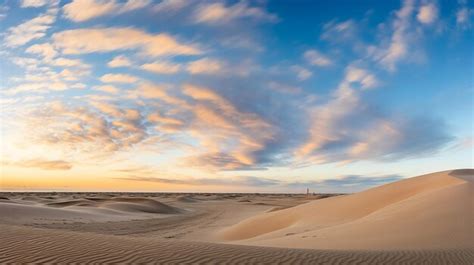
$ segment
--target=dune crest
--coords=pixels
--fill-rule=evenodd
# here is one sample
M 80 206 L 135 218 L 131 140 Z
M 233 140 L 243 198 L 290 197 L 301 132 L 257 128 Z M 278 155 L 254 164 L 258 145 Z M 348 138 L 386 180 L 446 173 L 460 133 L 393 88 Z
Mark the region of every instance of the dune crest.
M 399 181 L 354 194 L 318 200 L 283 210 L 265 213 L 245 220 L 220 232 L 220 238 L 231 243 L 269 246 L 328 249 L 395 249 L 418 248 L 443 248 L 472 247 L 474 235 L 472 227 L 474 207 L 472 201 L 474 195 L 472 170 L 456 170 L 429 174 Z M 457 176 L 462 173 L 462 177 Z

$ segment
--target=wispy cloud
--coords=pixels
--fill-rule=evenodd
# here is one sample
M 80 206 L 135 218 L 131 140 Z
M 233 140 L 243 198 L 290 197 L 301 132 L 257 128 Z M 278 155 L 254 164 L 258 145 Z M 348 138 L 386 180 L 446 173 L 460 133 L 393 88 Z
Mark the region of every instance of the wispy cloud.
M 192 62 L 188 64 L 187 69 L 191 74 L 214 74 L 222 71 L 224 67 L 224 65 L 221 61 L 214 59 L 206 58 L 202 58 L 204 59 L 197 60 Z
M 150 72 L 161 74 L 173 74 L 179 72 L 181 69 L 181 65 L 178 64 L 165 61 L 156 61 L 158 62 L 149 63 L 141 65 L 140 68 Z
M 121 50 L 138 50 L 150 56 L 175 55 L 195 55 L 203 52 L 194 45 L 190 45 L 182 44 L 173 37 L 164 33 L 153 35 L 138 29 L 130 28 L 94 28 L 92 29 L 81 29 L 67 30 L 53 34 L 54 46 L 58 48 L 65 54 L 75 54 L 101 52 L 107 52 Z
M 21 7 L 25 8 L 34 7 L 41 7 L 46 5 L 51 1 L 47 0 L 22 0 L 21 5 Z
M 6 46 L 13 47 L 20 46 L 25 44 L 33 40 L 41 38 L 45 36 L 47 31 L 56 20 L 56 16 L 58 12 L 58 5 L 57 1 L 52 1 L 47 11 L 44 13 L 34 18 L 16 26 L 9 28 L 6 35 L 4 39 Z
M 304 53 L 304 57 L 307 61 L 310 64 L 316 66 L 322 66 L 320 67 L 328 66 L 332 64 L 332 62 L 329 58 L 318 51 L 313 49 L 311 50 L 309 50 Z
M 417 16 L 418 21 L 424 24 L 431 24 L 437 19 L 438 13 L 438 8 L 435 3 L 427 3 L 429 4 L 422 5 L 419 9 Z
M 154 182 L 158 183 L 177 184 L 182 185 L 205 186 L 237 186 L 260 187 L 264 187 L 273 186 L 277 185 L 281 183 L 280 181 L 266 178 L 261 178 L 250 176 L 243 176 L 231 178 L 209 178 L 187 179 L 170 179 L 150 177 L 144 177 L 133 176 L 129 177 L 122 177 L 117 179 L 132 181 Z
M 194 15 L 196 23 L 219 24 L 231 22 L 240 19 L 251 18 L 259 20 L 270 21 L 277 21 L 277 16 L 273 14 L 268 13 L 262 9 L 258 7 L 252 7 L 247 4 L 248 3 L 243 1 L 237 3 L 233 5 L 227 6 L 224 4 L 219 2 L 215 3 L 208 3 L 200 5 L 196 11 Z
M 334 192 L 338 193 L 349 192 L 355 192 L 378 186 L 403 179 L 403 177 L 398 175 L 378 176 L 372 176 L 350 175 L 347 176 L 343 176 L 339 178 L 320 180 L 322 181 L 298 181 L 287 183 L 286 182 L 286 186 L 292 189 L 298 189 L 303 190 L 309 188 L 311 192 L 320 193 Z
M 101 81 L 105 83 L 136 83 L 139 79 L 136 77 L 131 75 L 125 74 L 106 74 L 101 77 L 100 78 Z
M 121 55 L 115 57 L 110 61 L 106 64 L 110 67 L 114 68 L 121 67 L 125 67 L 132 66 L 132 62 L 126 57 Z
M 319 180 L 305 181 L 290 181 L 250 176 L 242 176 L 226 178 L 183 178 L 177 179 L 142 176 L 133 175 L 134 171 L 126 171 L 132 176 L 124 177 L 118 177 L 117 179 L 128 181 L 150 182 L 182 185 L 201 186 L 232 186 L 255 187 L 271 189 L 299 190 L 303 191 L 309 188 L 311 192 L 321 193 L 344 192 L 355 192 L 397 181 L 404 178 L 398 175 L 374 176 L 351 175 L 343 176 L 336 178 Z
M 38 159 L 34 159 L 32 160 L 28 160 L 13 162 L 7 163 L 8 165 L 12 165 L 17 166 L 31 168 L 29 167 L 38 168 L 44 170 L 70 170 L 73 166 L 72 164 L 66 161 L 62 160 L 48 160 Z
M 64 16 L 69 19 L 76 22 L 81 22 L 105 15 L 115 15 L 146 7 L 148 5 L 151 3 L 151 0 L 129 0 L 125 2 L 118 2 L 114 0 L 110 0 L 106 1 L 102 0 L 73 0 L 73 1 L 63 6 Z

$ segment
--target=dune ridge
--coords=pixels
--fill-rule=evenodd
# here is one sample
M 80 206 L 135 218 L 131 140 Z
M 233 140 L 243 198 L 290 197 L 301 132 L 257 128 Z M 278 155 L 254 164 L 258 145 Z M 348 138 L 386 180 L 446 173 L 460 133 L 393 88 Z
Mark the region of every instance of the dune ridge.
M 290 208 L 266 213 L 250 218 L 222 231 L 219 236 L 225 241 L 234 243 L 267 246 L 332 249 L 384 249 L 417 248 L 469 247 L 474 245 L 472 225 L 473 221 L 472 213 L 474 208 L 472 202 L 473 195 L 472 170 L 462 171 L 466 179 L 455 176 L 461 171 L 446 171 L 407 179 L 354 194 L 318 200 Z

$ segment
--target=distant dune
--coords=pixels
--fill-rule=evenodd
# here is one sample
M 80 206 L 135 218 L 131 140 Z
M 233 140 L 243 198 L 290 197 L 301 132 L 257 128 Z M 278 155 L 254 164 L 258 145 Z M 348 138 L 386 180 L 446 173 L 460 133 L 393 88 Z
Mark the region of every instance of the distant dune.
M 407 179 L 354 194 L 328 197 L 324 196 L 247 194 L 84 194 L 77 193 L 52 194 L 1 194 L 0 203 L 0 264 L 74 263 L 113 264 L 121 263 L 184 264 L 439 264 L 471 264 L 474 259 L 473 223 L 474 219 L 474 169 L 434 173 Z
M 412 178 L 385 185 L 352 195 L 341 196 L 315 201 L 279 211 L 266 213 L 250 218 L 222 231 L 221 237 L 233 243 L 254 245 L 322 249 L 425 249 L 448 248 L 466 248 L 474 246 L 473 218 L 474 208 L 473 170 L 457 170 L 430 174 Z
M 20 202 L 26 200 L 27 204 L 21 203 L 11 200 L 3 200 L 4 203 L 0 203 L 0 212 L 6 214 L 1 218 L 4 222 L 11 223 L 41 223 L 56 222 L 60 221 L 65 222 L 76 222 L 125 221 L 135 219 L 156 218 L 158 214 L 166 215 L 171 214 L 179 214 L 184 212 L 184 210 L 166 204 L 149 198 L 90 198 L 76 199 L 69 197 L 48 198 L 27 196 L 20 199 Z

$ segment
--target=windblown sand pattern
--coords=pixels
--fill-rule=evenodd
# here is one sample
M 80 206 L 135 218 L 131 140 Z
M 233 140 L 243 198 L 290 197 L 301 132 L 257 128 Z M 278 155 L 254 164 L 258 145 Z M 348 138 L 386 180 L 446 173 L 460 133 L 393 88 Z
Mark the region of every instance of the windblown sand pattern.
M 40 229 L 9 226 L 0 226 L 2 233 L 2 247 L 0 251 L 0 260 L 4 263 L 71 263 L 94 264 L 140 263 L 159 264 L 446 264 L 446 260 L 454 264 L 469 264 L 474 258 L 474 254 L 472 250 L 404 251 L 327 251 L 244 246 L 217 244 L 200 242 L 164 241 L 149 239 L 99 235 L 70 232 L 62 232 Z

